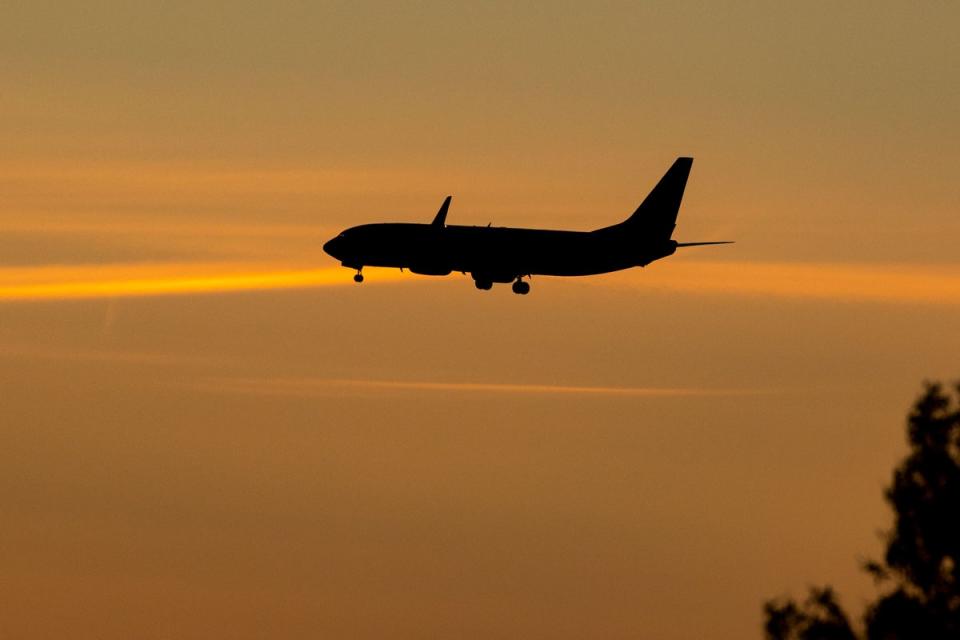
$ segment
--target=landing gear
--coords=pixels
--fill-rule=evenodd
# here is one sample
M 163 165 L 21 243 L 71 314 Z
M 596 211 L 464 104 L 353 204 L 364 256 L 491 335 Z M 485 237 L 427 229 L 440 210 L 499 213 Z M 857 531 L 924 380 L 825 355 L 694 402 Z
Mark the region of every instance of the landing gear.
M 516 280 L 512 285 L 512 290 L 515 294 L 522 295 L 527 295 L 530 290 L 530 284 L 522 280 L 523 276 L 517 276 Z M 487 276 L 478 277 L 474 274 L 474 283 L 477 289 L 482 290 L 489 290 L 493 287 L 494 279 Z M 496 282 L 509 282 L 509 280 L 503 279 L 497 279 Z
M 530 284 L 523 281 L 519 278 L 514 282 L 512 286 L 512 290 L 515 294 L 522 295 L 527 295 L 530 290 Z
M 361 272 L 362 268 L 362 267 L 357 270 L 357 272 L 353 277 L 354 282 L 358 283 L 358 284 L 363 282 L 364 281 L 364 277 Z

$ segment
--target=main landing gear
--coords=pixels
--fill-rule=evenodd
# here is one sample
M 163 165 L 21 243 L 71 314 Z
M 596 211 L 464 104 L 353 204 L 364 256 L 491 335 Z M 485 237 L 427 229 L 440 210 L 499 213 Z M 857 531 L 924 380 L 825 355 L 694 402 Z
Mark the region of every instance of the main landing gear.
M 354 282 L 358 283 L 358 284 L 363 282 L 364 281 L 364 277 L 362 274 L 362 267 L 361 267 L 357 269 L 357 272 L 353 277 Z
M 522 280 L 522 276 L 517 276 L 516 280 L 512 285 L 512 290 L 515 294 L 522 295 L 527 295 L 530 291 L 530 284 Z M 474 281 L 477 289 L 482 290 L 490 290 L 493 286 L 493 281 L 485 278 L 479 278 Z

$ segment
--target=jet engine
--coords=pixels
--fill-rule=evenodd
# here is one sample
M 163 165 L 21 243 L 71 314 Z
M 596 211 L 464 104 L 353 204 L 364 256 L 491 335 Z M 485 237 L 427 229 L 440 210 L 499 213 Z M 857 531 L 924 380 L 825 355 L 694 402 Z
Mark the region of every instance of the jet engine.
M 434 264 L 418 264 L 409 266 L 408 269 L 413 273 L 421 275 L 436 276 L 445 276 L 450 274 L 452 270 L 449 266 Z

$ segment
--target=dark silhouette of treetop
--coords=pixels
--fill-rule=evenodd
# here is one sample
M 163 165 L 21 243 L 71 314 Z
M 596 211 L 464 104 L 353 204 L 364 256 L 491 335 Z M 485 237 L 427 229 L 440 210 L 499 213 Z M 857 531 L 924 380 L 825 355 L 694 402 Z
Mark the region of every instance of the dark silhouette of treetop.
M 909 454 L 894 471 L 892 483 L 884 496 L 894 510 L 895 522 L 886 537 L 886 550 L 883 560 L 867 562 L 863 568 L 874 577 L 881 589 L 880 595 L 864 612 L 862 635 L 856 633 L 830 587 L 811 589 L 808 599 L 801 604 L 790 599 L 767 602 L 764 608 L 766 637 L 772 640 L 854 639 L 861 636 L 870 640 L 928 639 L 933 640 L 960 639 L 960 463 L 960 383 L 948 390 L 940 383 L 928 383 L 924 392 L 914 404 L 907 423 Z

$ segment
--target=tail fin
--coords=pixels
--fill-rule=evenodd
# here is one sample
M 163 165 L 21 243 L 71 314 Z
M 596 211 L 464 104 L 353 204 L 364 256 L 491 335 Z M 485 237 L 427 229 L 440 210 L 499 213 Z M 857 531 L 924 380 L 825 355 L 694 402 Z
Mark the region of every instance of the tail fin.
M 669 239 L 672 234 L 690 170 L 692 166 L 693 158 L 680 156 L 673 164 L 631 216 L 622 225 L 634 228 L 653 238 Z

